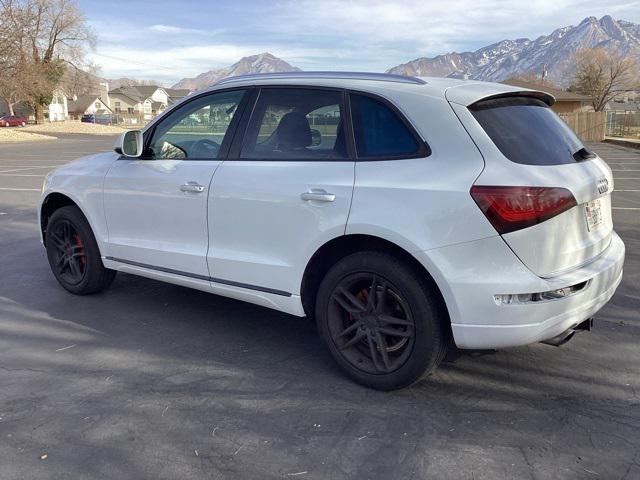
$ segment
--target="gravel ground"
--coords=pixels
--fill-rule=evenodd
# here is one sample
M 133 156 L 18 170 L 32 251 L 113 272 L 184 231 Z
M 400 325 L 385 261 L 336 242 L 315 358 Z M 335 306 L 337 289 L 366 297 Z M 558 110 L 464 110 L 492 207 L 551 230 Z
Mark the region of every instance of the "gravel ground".
M 27 126 L 24 130 L 31 132 L 46 133 L 60 133 L 77 134 L 100 135 L 112 135 L 121 133 L 126 129 L 116 126 L 104 125 L 88 123 L 83 123 L 79 121 L 65 121 L 61 122 L 57 122 L 34 125 Z
M 0 143 L 19 142 L 44 141 L 49 140 L 55 140 L 56 137 L 49 135 L 44 135 L 33 133 L 27 132 L 26 129 L 17 127 L 11 127 L 7 128 L 0 128 Z

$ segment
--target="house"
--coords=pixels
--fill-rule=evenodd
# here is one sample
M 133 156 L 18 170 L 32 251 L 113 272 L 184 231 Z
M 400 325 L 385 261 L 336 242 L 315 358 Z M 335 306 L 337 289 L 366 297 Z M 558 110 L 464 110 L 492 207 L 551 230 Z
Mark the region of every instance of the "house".
M 51 102 L 44 107 L 44 112 L 45 120 L 53 122 L 60 121 L 68 120 L 68 104 L 67 99 L 63 91 L 57 88 L 53 93 Z M 35 120 L 35 115 L 33 107 L 25 101 L 21 101 L 13 106 L 14 115 L 27 116 L 31 122 Z M 0 99 L 0 116 L 11 113 L 10 112 L 9 106 Z
M 170 105 L 183 98 L 191 93 L 191 91 L 187 89 L 172 89 L 167 88 L 163 89 L 167 92 L 169 99 L 169 105 Z
M 133 116 L 141 117 L 145 120 L 149 120 L 154 116 L 163 111 L 166 107 L 188 94 L 189 90 L 175 89 L 167 89 L 162 87 L 150 85 L 138 85 L 134 86 L 124 86 L 108 91 L 109 102 L 114 113 L 119 114 L 127 114 Z
M 51 103 L 45 107 L 45 117 L 48 121 L 52 122 L 63 121 L 69 119 L 68 106 L 68 101 L 64 92 L 60 89 L 56 89 L 53 94 Z
M 563 90 L 547 85 L 534 82 L 512 79 L 501 82 L 501 83 L 517 87 L 543 91 L 554 96 L 557 102 L 551 108 L 557 113 L 570 113 L 588 111 L 592 111 L 591 100 L 588 96 Z
M 71 118 L 78 119 L 84 115 L 93 114 L 103 114 L 112 113 L 112 111 L 102 100 L 99 95 L 82 95 L 73 98 L 72 100 L 68 100 L 68 113 Z
M 623 111 L 640 112 L 640 101 L 626 101 L 622 102 L 614 101 L 610 101 L 605 105 L 605 110 L 610 111 Z

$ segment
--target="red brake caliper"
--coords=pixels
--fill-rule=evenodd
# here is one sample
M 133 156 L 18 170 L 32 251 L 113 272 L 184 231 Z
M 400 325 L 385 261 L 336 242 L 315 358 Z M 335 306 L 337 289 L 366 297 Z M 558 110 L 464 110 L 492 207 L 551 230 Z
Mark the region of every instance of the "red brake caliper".
M 78 234 L 74 235 L 74 239 L 76 244 L 76 246 L 81 247 L 79 250 L 80 257 L 80 261 L 83 266 L 86 262 L 86 258 L 84 254 L 84 249 L 82 241 Z

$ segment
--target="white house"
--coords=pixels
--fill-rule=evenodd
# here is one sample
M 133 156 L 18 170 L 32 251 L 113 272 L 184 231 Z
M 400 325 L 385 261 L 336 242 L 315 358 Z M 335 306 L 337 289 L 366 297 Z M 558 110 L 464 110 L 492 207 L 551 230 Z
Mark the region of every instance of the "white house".
M 164 110 L 168 105 L 181 98 L 189 94 L 189 90 L 171 89 L 150 85 L 141 85 L 139 86 L 125 86 L 110 90 L 108 94 L 110 106 L 114 113 L 141 117 L 148 120 Z
M 84 115 L 93 114 L 109 114 L 113 112 L 111 110 L 98 95 L 82 95 L 74 98 L 68 101 L 68 113 L 71 118 L 79 118 Z
M 50 104 L 45 108 L 45 115 L 49 121 L 54 122 L 67 120 L 69 116 L 68 109 L 68 102 L 65 94 L 60 89 L 56 89 L 53 94 L 52 100 Z

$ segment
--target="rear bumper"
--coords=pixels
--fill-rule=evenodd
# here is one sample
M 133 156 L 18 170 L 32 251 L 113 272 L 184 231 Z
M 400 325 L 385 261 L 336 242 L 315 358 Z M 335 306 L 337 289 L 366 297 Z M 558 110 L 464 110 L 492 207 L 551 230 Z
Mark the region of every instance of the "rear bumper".
M 487 349 L 519 346 L 550 339 L 591 317 L 606 304 L 615 292 L 622 278 L 625 247 L 618 235 L 614 231 L 610 246 L 592 262 L 568 273 L 555 277 L 543 279 L 528 271 L 498 237 L 499 241 L 504 247 L 490 239 L 454 247 L 452 252 L 427 252 L 445 278 L 451 278 L 442 290 L 450 313 L 453 335 L 456 344 L 459 348 L 474 349 Z M 575 294 L 567 297 L 548 301 L 506 305 L 497 303 L 493 296 L 497 294 L 544 292 L 571 286 L 585 281 L 589 282 L 587 287 Z

